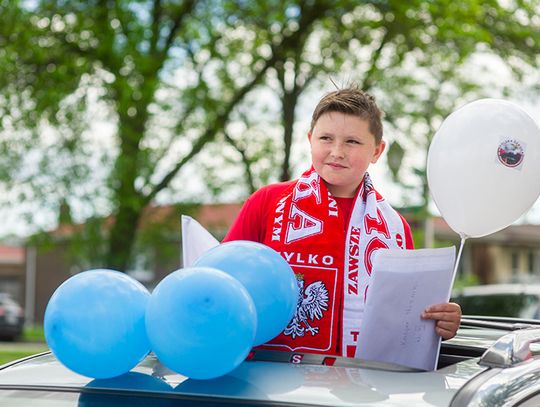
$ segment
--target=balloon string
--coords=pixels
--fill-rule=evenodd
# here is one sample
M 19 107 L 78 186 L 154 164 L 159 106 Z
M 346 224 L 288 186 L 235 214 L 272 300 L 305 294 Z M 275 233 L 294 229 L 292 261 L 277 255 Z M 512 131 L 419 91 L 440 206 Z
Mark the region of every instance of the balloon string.
M 459 248 L 458 253 L 455 264 L 452 279 L 452 283 L 451 287 L 453 287 L 454 282 L 461 257 L 463 250 L 465 242 L 467 238 L 465 235 L 460 235 L 461 237 L 460 247 Z

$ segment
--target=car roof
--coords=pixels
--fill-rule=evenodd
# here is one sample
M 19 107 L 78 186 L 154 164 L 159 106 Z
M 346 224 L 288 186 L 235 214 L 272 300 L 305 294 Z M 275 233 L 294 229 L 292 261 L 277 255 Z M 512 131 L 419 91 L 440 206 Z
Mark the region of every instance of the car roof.
M 396 401 L 409 405 L 448 405 L 456 392 L 470 378 L 484 369 L 476 364 L 474 359 L 461 362 L 459 369 L 454 365 L 432 372 L 395 371 L 370 367 L 362 367 L 358 362 L 356 367 L 332 366 L 284 363 L 255 360 L 245 362 L 229 374 L 213 380 L 192 380 L 171 371 L 161 364 L 154 355 L 150 355 L 128 374 L 108 380 L 95 380 L 77 374 L 62 366 L 51 353 L 44 353 L 7 366 L 0 370 L 0 402 L 2 390 L 9 389 L 77 391 L 81 392 L 114 391 L 127 392 L 131 394 L 158 394 L 176 398 L 231 399 L 246 401 L 258 400 L 265 405 L 279 405 L 342 406 L 369 405 L 375 402 L 379 405 L 395 405 Z
M 293 353 L 257 350 L 235 370 L 224 376 L 211 380 L 193 380 L 172 371 L 161 364 L 152 353 L 127 374 L 107 380 L 96 380 L 77 374 L 64 367 L 49 351 L 0 366 L 0 405 L 4 401 L 14 401 L 10 398 L 19 395 L 26 400 L 31 399 L 31 406 L 41 406 L 33 402 L 40 399 L 69 396 L 73 405 L 81 406 L 91 396 L 110 403 L 109 397 L 122 397 L 129 402 L 120 405 L 133 405 L 131 401 L 136 400 L 136 405 L 153 400 L 178 400 L 182 405 L 213 406 L 224 405 L 263 406 L 363 406 L 376 404 L 382 406 L 410 405 L 421 406 L 448 406 L 461 388 L 472 378 L 477 376 L 488 368 L 478 364 L 478 357 L 496 341 L 513 329 L 517 329 L 516 323 L 522 320 L 508 318 L 503 321 L 464 320 L 456 338 L 443 342 L 440 356 L 447 356 L 450 361 L 434 372 L 423 372 L 391 365 L 350 358 L 328 357 L 324 355 L 304 354 L 300 364 L 290 363 L 298 353 Z M 324 364 L 326 359 L 336 359 L 333 365 Z M 540 347 L 532 347 L 531 351 L 540 353 Z
M 470 286 L 455 290 L 453 294 L 455 296 L 464 295 L 462 296 L 475 295 L 487 295 L 510 294 L 527 294 L 540 296 L 540 284 L 519 284 L 517 283 L 513 284 L 509 283 L 507 284 L 493 284 Z

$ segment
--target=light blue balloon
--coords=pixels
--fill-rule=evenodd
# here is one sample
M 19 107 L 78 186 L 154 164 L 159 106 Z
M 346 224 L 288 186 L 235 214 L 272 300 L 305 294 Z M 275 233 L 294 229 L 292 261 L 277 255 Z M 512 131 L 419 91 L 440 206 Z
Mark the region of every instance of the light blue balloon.
M 151 295 L 144 286 L 124 273 L 111 270 L 99 269 L 87 271 L 74 275 L 58 287 L 50 299 L 45 312 L 44 325 L 45 336 L 48 346 L 61 363 L 75 372 L 85 376 L 102 379 L 118 376 L 127 372 L 141 361 L 151 351 L 145 328 L 145 309 Z
M 236 368 L 247 356 L 252 346 L 256 328 L 256 312 L 253 302 L 246 289 L 236 279 L 221 271 L 210 268 L 193 267 L 176 271 L 170 274 L 159 283 L 153 292 L 146 312 L 146 327 L 152 350 L 161 362 L 170 369 L 188 377 L 196 379 L 209 379 L 221 376 Z
M 194 266 L 209 267 L 214 267 L 223 271 L 239 280 L 245 287 L 253 299 L 257 312 L 258 322 L 254 346 L 265 343 L 280 334 L 286 327 L 292 318 L 296 309 L 299 290 L 295 275 L 288 263 L 274 250 L 262 244 L 248 241 L 232 241 L 214 247 L 205 253 L 195 262 Z

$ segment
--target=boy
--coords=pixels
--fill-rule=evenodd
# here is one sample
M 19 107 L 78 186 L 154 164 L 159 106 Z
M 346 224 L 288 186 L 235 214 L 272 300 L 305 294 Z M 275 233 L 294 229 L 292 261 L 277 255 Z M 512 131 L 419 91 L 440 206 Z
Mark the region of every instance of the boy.
M 246 202 L 224 241 L 249 240 L 265 244 L 280 252 L 292 267 L 299 281 L 300 295 L 297 310 L 291 322 L 280 335 L 261 347 L 266 348 L 354 357 L 356 342 L 372 269 L 371 256 L 375 250 L 382 248 L 413 249 L 413 243 L 409 225 L 374 189 L 367 171 L 370 164 L 375 164 L 385 149 L 383 138 L 382 115 L 372 96 L 358 89 L 350 88 L 332 92 L 324 96 L 315 108 L 308 137 L 311 147 L 312 167 L 297 180 L 269 185 L 255 192 Z M 437 333 L 445 339 L 453 337 L 459 326 L 461 311 L 458 304 L 449 303 L 432 305 L 420 317 L 435 320 Z

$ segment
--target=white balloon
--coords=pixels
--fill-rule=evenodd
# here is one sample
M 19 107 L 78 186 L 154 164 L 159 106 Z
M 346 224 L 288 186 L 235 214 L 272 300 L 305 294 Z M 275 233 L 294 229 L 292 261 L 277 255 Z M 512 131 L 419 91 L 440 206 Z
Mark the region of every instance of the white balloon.
M 507 101 L 495 99 L 481 99 L 465 105 L 447 117 L 435 135 L 429 148 L 427 166 L 428 184 L 435 202 L 443 217 L 452 229 L 464 237 L 478 237 L 488 235 L 506 227 L 515 221 L 532 206 L 540 194 L 540 129 L 533 119 L 518 106 Z

